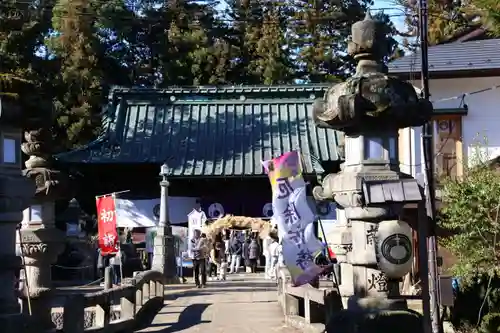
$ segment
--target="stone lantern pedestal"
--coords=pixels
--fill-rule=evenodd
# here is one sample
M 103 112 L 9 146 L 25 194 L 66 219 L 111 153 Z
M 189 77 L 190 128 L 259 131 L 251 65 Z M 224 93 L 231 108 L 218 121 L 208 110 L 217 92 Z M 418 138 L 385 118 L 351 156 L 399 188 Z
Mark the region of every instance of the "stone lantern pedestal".
M 54 227 L 54 205 L 51 201 L 37 205 L 32 205 L 23 212 L 23 218 L 22 227 L 18 235 L 17 240 L 19 245 L 20 253 L 24 260 L 24 267 L 27 279 L 21 286 L 23 293 L 23 313 L 27 314 L 31 311 L 32 320 L 38 327 L 42 327 L 46 330 L 53 328 L 51 317 L 52 286 L 51 269 L 52 264 L 56 261 L 57 257 L 64 249 L 64 233 Z M 25 276 L 20 276 L 23 280 Z
M 398 144 L 398 129 L 406 127 L 423 125 L 430 117 L 432 106 L 427 101 L 419 99 L 413 87 L 408 83 L 387 76 L 385 67 L 381 61 L 386 43 L 383 31 L 379 31 L 379 24 L 368 15 L 364 20 L 354 24 L 352 28 L 352 40 L 349 45 L 349 52 L 359 62 L 354 76 L 328 90 L 323 99 L 316 102 L 314 108 L 314 119 L 318 126 L 340 130 L 345 133 L 345 161 L 339 173 L 326 176 L 322 185 L 312 190 L 316 200 L 335 200 L 339 209 L 337 213 L 340 224 L 331 235 L 332 248 L 339 250 L 340 278 L 339 288 L 350 319 L 346 325 L 345 316 L 333 316 L 330 328 L 336 327 L 337 332 L 362 331 L 371 325 L 378 325 L 377 313 L 399 316 L 396 322 L 404 322 L 412 333 L 421 331 L 418 315 L 406 310 L 406 303 L 399 295 L 399 283 L 402 277 L 411 270 L 413 256 L 412 235 L 410 226 L 400 218 L 405 203 L 416 203 L 422 200 L 417 181 L 399 171 Z
M 1 146 L 0 163 L 0 286 L 0 331 L 4 333 L 17 333 L 22 332 L 26 325 L 26 319 L 21 312 L 18 300 L 17 277 L 22 264 L 20 257 L 16 255 L 16 231 L 22 219 L 22 212 L 29 204 L 35 192 L 35 185 L 23 177 L 21 173 L 21 155 L 19 149 L 21 138 L 21 130 L 24 111 L 16 102 L 4 96 L 0 96 L 0 142 Z
M 22 151 L 30 157 L 25 163 L 26 167 L 24 174 L 26 178 L 34 183 L 36 187 L 36 193 L 29 208 L 24 210 L 21 228 L 17 236 L 18 254 L 23 257 L 27 279 L 20 287 L 23 303 L 23 313 L 31 312 L 30 324 L 44 332 L 54 328 L 51 319 L 51 307 L 52 289 L 51 266 L 56 260 L 58 255 L 63 251 L 64 247 L 65 236 L 63 232 L 55 228 L 55 200 L 71 194 L 68 176 L 52 168 L 51 145 L 51 135 L 49 130 L 40 123 L 38 128 L 27 130 L 24 135 L 26 140 L 21 147 Z
M 20 333 L 26 325 L 26 318 L 22 315 L 18 299 L 17 281 L 22 264 L 21 258 L 16 253 L 16 239 L 17 229 L 22 219 L 22 211 L 26 206 L 34 193 L 34 188 L 33 184 L 22 177 L 19 169 L 16 176 L 13 171 L 10 176 L 0 175 L 0 284 L 2 287 L 0 289 L 0 331 L 7 333 Z

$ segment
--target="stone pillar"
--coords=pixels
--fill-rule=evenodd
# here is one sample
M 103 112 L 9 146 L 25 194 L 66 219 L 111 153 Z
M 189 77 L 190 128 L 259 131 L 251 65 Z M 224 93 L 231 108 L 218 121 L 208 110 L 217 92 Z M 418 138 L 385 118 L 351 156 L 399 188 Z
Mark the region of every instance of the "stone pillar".
M 402 209 L 403 202 L 392 202 L 392 198 L 388 202 L 370 207 L 363 207 L 364 195 L 361 186 L 366 185 L 366 181 L 376 179 L 384 181 L 399 181 L 399 166 L 397 144 L 397 131 L 380 133 L 374 131 L 365 133 L 365 135 L 345 136 L 346 148 L 346 157 L 343 171 L 336 178 L 337 182 L 342 181 L 341 187 L 337 187 L 335 199 L 339 205 L 343 207 L 341 215 L 345 215 L 351 232 L 351 251 L 348 255 L 347 264 L 344 270 L 352 274 L 352 278 L 345 277 L 346 284 L 352 283 L 353 294 L 357 296 L 380 296 L 384 297 L 398 295 L 398 279 L 391 280 L 379 269 L 378 264 L 377 234 L 380 223 L 390 223 L 392 228 L 399 228 L 398 231 L 410 236 L 410 243 L 403 246 L 409 245 L 410 253 L 402 249 L 404 256 L 410 256 L 405 259 L 407 263 L 411 263 L 411 232 L 408 227 L 401 231 L 397 222 L 390 221 L 397 220 Z M 384 191 L 383 184 L 379 190 Z M 344 189 L 350 189 L 347 193 Z
M 174 250 L 174 240 L 172 234 L 172 230 L 169 219 L 168 192 L 169 183 L 167 179 L 168 171 L 168 166 L 164 163 L 161 168 L 160 176 L 163 178 L 160 184 L 161 191 L 160 204 L 159 223 L 154 241 L 154 248 L 152 269 L 162 272 L 165 276 L 167 280 L 167 283 L 175 283 L 178 279 L 177 274 L 175 253 Z
M 17 242 L 20 254 L 24 257 L 24 261 L 27 279 L 21 287 L 23 304 L 23 312 L 27 313 L 31 308 L 33 324 L 42 331 L 53 328 L 51 317 L 51 299 L 52 295 L 51 274 L 51 265 L 63 249 L 65 236 L 61 230 L 55 228 L 54 201 L 65 194 L 70 196 L 68 184 L 70 179 L 64 174 L 52 169 L 51 144 L 51 133 L 45 126 L 39 124 L 38 128 L 27 130 L 25 134 L 26 142 L 21 145 L 22 151 L 30 157 L 25 163 L 24 175 L 36 185 L 36 192 L 30 207 L 24 210 L 21 230 L 17 238 Z
M 21 139 L 20 120 L 24 117 L 23 110 L 6 97 L 0 95 L 0 142 L 1 146 L 0 165 L 0 286 L 0 331 L 7 333 L 19 333 L 25 325 L 26 321 L 21 312 L 18 300 L 18 291 L 16 287 L 17 276 L 21 267 L 21 258 L 16 255 L 16 230 L 22 219 L 22 212 L 29 204 L 35 192 L 35 185 L 23 177 L 21 173 L 21 162 L 20 145 Z
M 352 40 L 349 44 L 349 52 L 358 62 L 355 75 L 347 80 L 328 89 L 323 99 L 315 102 L 313 113 L 317 126 L 344 131 L 345 160 L 339 173 L 326 176 L 321 186 L 314 189 L 313 194 L 317 200 L 335 200 L 339 208 L 338 217 L 341 221 L 331 237 L 334 248 L 340 249 L 341 277 L 340 290 L 349 311 L 360 313 L 366 310 L 388 311 L 406 309 L 406 302 L 399 298 L 399 281 L 411 269 L 413 254 L 411 227 L 399 218 L 406 203 L 422 201 L 417 181 L 399 171 L 398 146 L 398 129 L 410 126 L 422 126 L 430 117 L 432 106 L 427 101 L 419 99 L 411 85 L 394 78 L 388 77 L 386 69 L 381 60 L 387 45 L 383 31 L 379 31 L 379 24 L 368 15 L 364 20 L 354 24 L 352 28 Z M 414 315 L 408 312 L 406 319 L 413 320 Z

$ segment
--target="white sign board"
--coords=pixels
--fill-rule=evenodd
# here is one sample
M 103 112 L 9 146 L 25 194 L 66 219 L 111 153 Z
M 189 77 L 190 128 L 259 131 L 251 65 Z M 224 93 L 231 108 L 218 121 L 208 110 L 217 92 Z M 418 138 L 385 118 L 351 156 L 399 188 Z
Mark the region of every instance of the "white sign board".
M 159 218 L 160 199 L 137 200 L 121 199 L 117 198 L 115 201 L 116 205 L 117 223 L 117 227 L 125 227 L 129 228 L 144 227 L 153 227 L 158 226 Z M 179 224 L 186 223 L 186 217 L 195 205 L 197 198 L 191 197 L 168 197 L 169 211 L 170 224 Z
M 206 214 L 201 210 L 192 209 L 192 211 L 187 215 L 188 219 L 188 252 L 190 257 L 192 257 L 192 245 L 191 240 L 193 239 L 194 235 L 194 230 L 198 229 L 200 231 L 203 225 L 207 220 Z

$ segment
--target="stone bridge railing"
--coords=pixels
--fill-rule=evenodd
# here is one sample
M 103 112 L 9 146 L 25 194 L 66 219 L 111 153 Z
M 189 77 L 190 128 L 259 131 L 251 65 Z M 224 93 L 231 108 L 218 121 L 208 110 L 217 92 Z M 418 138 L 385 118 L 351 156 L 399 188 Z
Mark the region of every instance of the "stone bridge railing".
M 132 331 L 142 323 L 147 318 L 151 318 L 151 313 L 155 314 L 163 306 L 165 277 L 159 272 L 150 270 L 138 274 L 122 286 L 92 293 L 73 295 L 66 300 L 64 307 L 62 329 L 58 328 L 58 332 L 69 333 L 76 333 L 91 332 L 96 333 L 103 332 L 110 333 L 126 331 Z
M 293 287 L 291 283 L 289 272 L 286 268 L 281 267 L 278 273 L 277 286 L 278 296 L 278 302 L 281 306 L 284 314 L 285 320 L 287 324 L 300 330 L 315 333 L 320 333 L 324 332 L 330 316 L 341 308 L 341 301 L 337 291 L 332 288 L 316 288 L 308 284 L 298 287 Z

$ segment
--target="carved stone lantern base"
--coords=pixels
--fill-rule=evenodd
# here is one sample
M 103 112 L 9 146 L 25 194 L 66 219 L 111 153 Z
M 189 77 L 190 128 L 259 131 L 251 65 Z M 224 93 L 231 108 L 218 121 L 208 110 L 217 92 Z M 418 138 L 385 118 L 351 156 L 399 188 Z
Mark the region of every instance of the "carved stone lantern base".
M 20 254 L 24 259 L 25 270 L 27 279 L 21 286 L 21 297 L 23 304 L 22 309 L 25 314 L 31 309 L 31 318 L 30 323 L 46 330 L 53 329 L 53 324 L 51 318 L 52 285 L 51 274 L 51 266 L 56 260 L 58 256 L 64 249 L 64 233 L 55 227 L 49 222 L 41 225 L 40 220 L 44 218 L 51 218 L 47 221 L 53 221 L 52 215 L 53 211 L 53 203 L 44 203 L 37 206 L 32 206 L 24 211 L 23 227 L 20 231 L 20 238 L 18 234 L 17 240 Z

